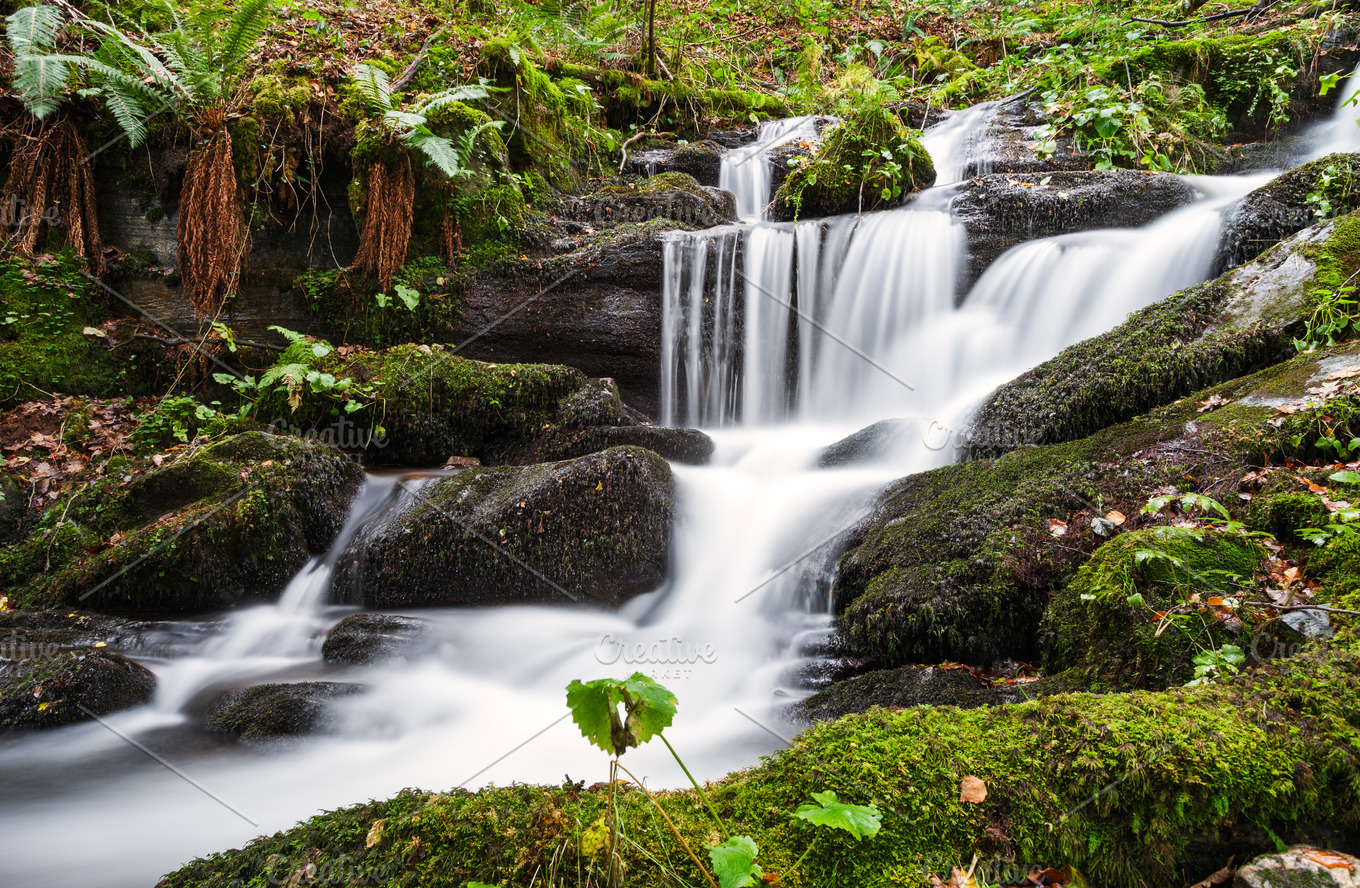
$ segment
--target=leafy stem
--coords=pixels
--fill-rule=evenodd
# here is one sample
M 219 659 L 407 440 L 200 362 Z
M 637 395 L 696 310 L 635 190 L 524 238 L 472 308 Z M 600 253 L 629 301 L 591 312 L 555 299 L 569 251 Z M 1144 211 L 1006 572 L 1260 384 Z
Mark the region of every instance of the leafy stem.
M 643 783 L 616 759 L 613 763 L 614 768 L 628 775 L 638 787 L 642 789 L 663 818 L 686 852 L 694 862 L 712 888 L 718 888 L 718 885 L 706 867 L 701 862 L 688 843 L 655 797 Z

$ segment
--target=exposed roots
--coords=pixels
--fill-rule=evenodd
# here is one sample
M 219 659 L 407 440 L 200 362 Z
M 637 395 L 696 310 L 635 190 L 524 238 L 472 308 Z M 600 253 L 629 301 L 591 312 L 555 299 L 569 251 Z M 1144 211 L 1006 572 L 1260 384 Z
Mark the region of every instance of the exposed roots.
M 410 238 L 415 196 L 414 177 L 410 157 L 404 155 L 396 163 L 376 162 L 369 169 L 364 224 L 357 255 L 350 269 L 375 280 L 384 291 L 391 286 L 392 279 L 404 263 Z
M 200 317 L 212 317 L 219 312 L 228 296 L 234 293 L 242 266 L 250 247 L 249 231 L 244 218 L 234 166 L 230 135 L 221 129 L 191 154 L 185 173 L 177 232 L 179 270 L 185 294 Z
M 90 164 L 85 161 L 89 153 L 85 140 L 71 118 L 63 117 L 54 123 L 44 124 L 33 119 L 13 137 L 15 142 L 9 177 L 0 196 L 0 220 L 8 239 L 18 251 L 31 255 L 43 248 L 51 248 L 59 244 L 69 247 L 84 260 L 90 273 L 99 274 L 104 270 L 103 246 L 98 232 L 94 179 Z

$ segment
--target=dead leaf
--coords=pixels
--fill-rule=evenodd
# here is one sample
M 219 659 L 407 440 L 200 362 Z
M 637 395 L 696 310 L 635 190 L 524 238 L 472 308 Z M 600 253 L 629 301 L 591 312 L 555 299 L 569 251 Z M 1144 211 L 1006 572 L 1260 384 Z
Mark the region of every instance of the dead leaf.
M 1316 862 L 1329 869 L 1345 869 L 1352 872 L 1356 868 L 1347 856 L 1332 852 L 1309 848 L 1303 850 L 1304 855 Z
M 1121 512 L 1113 510 L 1106 514 L 1105 518 L 1116 526 L 1122 526 L 1127 520 L 1126 516 Z
M 1208 412 L 1214 410 L 1231 403 L 1231 401 L 1216 394 L 1203 401 L 1197 402 L 1197 412 L 1202 413 Z
M 979 804 L 984 801 L 987 795 L 987 788 L 984 781 L 972 775 L 962 777 L 959 802 Z
M 386 819 L 379 819 L 374 821 L 367 835 L 365 842 L 365 847 L 371 849 L 381 842 Z
M 1057 519 L 1051 518 L 1047 520 L 1049 532 L 1055 537 L 1061 537 L 1067 533 L 1068 527 L 1067 522 Z

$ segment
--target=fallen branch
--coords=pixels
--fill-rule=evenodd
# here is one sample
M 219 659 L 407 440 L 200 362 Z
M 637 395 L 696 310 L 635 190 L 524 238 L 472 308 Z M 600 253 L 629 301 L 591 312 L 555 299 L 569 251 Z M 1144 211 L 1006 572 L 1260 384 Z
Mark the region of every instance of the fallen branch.
M 1263 0 L 1246 9 L 1214 14 L 1202 18 L 1177 21 L 1136 17 L 1129 18 L 1130 23 L 1142 23 L 1158 25 L 1163 27 L 1174 28 L 1184 27 L 1197 24 L 1210 23 L 1238 17 L 1243 17 L 1262 13 L 1271 6 L 1275 5 L 1278 0 Z
M 447 26 L 445 25 L 430 35 L 424 42 L 413 60 L 390 84 L 391 90 L 399 90 L 403 88 L 412 80 L 433 42 L 437 38 L 443 33 Z
M 621 175 L 624 171 L 627 160 L 629 146 L 645 136 L 655 134 L 654 132 L 646 131 L 640 131 L 627 139 L 621 146 L 621 151 L 622 155 L 618 170 Z

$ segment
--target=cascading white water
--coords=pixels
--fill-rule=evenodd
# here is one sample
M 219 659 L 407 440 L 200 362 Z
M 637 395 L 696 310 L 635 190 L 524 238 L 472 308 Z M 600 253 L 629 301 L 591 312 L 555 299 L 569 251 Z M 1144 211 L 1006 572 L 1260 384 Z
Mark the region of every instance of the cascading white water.
M 719 187 L 732 193 L 736 199 L 737 215 L 742 221 L 752 222 L 761 220 L 769 200 L 772 172 L 768 154 L 773 149 L 796 140 L 816 138 L 813 117 L 797 117 L 764 123 L 759 128 L 757 138 L 751 143 L 726 153 L 721 161 Z
M 1360 94 L 1360 66 L 1345 79 L 1333 115 L 1326 121 L 1311 128 L 1307 135 L 1310 145 L 1307 159 L 1316 159 L 1333 153 L 1354 152 L 1360 149 L 1360 101 L 1355 101 Z
M 345 542 L 403 493 L 392 478 L 372 478 L 331 554 L 306 568 L 276 605 L 230 616 L 187 657 L 146 661 L 161 681 L 154 704 L 108 717 L 108 725 L 159 753 L 199 784 L 197 788 L 96 723 L 10 740 L 0 750 L 0 835 L 6 836 L 5 878 L 21 885 L 143 887 L 190 857 L 234 846 L 317 812 L 414 785 L 435 789 L 517 781 L 553 783 L 604 775 L 604 758 L 580 739 L 565 712 L 563 688 L 570 679 L 651 672 L 679 695 L 680 713 L 669 735 L 699 777 L 715 778 L 777 745 L 752 719 L 780 731 L 778 708 L 795 694 L 807 644 L 829 631 L 825 589 L 833 539 L 863 514 L 875 491 L 892 479 L 951 459 L 938 431 L 956 425 L 991 387 L 1082 337 L 1120 322 L 1127 312 L 1207 273 L 1223 197 L 1246 187 L 1246 181 L 1194 180 L 1207 199 L 1140 231 L 1098 232 L 1021 246 L 998 261 L 959 308 L 953 303 L 963 235 L 947 211 L 949 189 L 934 189 L 898 211 L 786 225 L 755 225 L 675 237 L 666 244 L 662 374 L 668 422 L 713 426 L 717 451 L 709 467 L 675 467 L 679 490 L 671 579 L 617 611 L 528 607 L 426 611 L 428 648 L 409 662 L 339 670 L 319 662 L 321 632 L 350 610 L 325 605 L 326 575 Z M 261 753 L 218 744 L 197 731 L 198 708 L 218 689 L 239 684 L 320 679 L 360 682 L 368 691 L 337 701 L 338 732 Z M 821 448 L 870 420 L 914 416 L 918 434 L 874 465 L 815 470 Z M 967 150 L 990 115 L 986 108 L 952 116 L 925 139 L 945 183 L 968 168 Z M 635 770 L 663 786 L 684 781 L 663 749 L 637 749 Z

